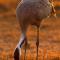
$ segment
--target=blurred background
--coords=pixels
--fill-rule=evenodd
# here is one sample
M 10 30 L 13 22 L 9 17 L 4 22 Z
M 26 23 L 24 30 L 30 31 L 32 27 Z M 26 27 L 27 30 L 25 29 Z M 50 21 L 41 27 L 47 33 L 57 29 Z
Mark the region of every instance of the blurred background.
M 6 12 L 7 14 L 7 11 L 16 10 L 17 4 L 21 1 L 19 0 L 1 0 L 0 3 L 0 13 L 2 13 Z M 54 1 L 55 9 L 58 11 L 55 13 L 60 14 L 60 0 L 52 0 Z
M 16 8 L 18 4 L 20 1 L 21 0 L 0 0 L 0 60 L 13 60 L 13 52 L 15 47 L 19 41 L 20 36 L 21 34 L 20 27 L 16 19 Z M 51 18 L 53 17 L 48 18 L 43 21 L 42 20 L 41 26 L 42 26 L 40 30 L 40 36 L 39 40 L 40 38 L 39 53 L 39 60 L 60 60 L 60 0 L 54 0 L 55 9 L 56 9 L 57 18 Z M 36 28 L 30 27 L 28 30 L 27 35 L 29 42 L 28 40 L 29 44 L 29 48 L 27 48 L 27 56 L 26 60 L 33 60 L 31 59 L 35 60 L 36 56 L 36 44 L 35 46 L 36 40 Z M 22 58 L 21 59 L 23 60 L 24 58 L 24 47 L 22 47 Z M 33 55 L 30 54 L 33 53 Z

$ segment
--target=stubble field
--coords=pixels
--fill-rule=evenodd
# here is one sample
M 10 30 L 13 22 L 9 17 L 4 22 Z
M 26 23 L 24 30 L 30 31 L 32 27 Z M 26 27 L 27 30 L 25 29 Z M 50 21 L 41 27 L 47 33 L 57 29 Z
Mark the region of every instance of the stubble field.
M 46 18 L 48 19 L 44 19 L 41 23 L 40 31 L 39 36 L 39 42 L 40 40 L 39 45 L 39 52 L 38 55 L 39 53 L 38 57 L 39 55 L 38 59 L 41 60 L 60 60 L 60 18 L 55 18 L 57 19 L 53 18 Z M 5 15 L 0 17 L 0 60 L 13 60 L 13 54 L 15 46 L 18 44 L 21 34 L 21 32 L 19 24 L 17 20 L 16 21 L 16 16 L 14 15 L 9 15 L 9 13 L 6 17 Z M 36 60 L 36 42 L 37 38 L 36 37 L 37 31 L 36 27 L 31 27 L 31 25 L 28 29 L 27 34 L 28 42 L 29 44 L 27 48 L 26 59 L 27 60 Z M 22 51 L 21 60 L 25 59 L 24 58 L 24 46 L 22 46 Z

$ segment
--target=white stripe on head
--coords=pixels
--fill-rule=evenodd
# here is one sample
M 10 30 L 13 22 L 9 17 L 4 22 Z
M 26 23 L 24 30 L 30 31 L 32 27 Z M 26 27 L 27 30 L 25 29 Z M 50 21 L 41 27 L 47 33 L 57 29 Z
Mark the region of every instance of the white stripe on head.
M 17 47 L 20 51 L 20 56 L 21 54 L 21 47 L 20 46 L 23 41 L 25 37 L 25 34 L 22 34 L 20 38 L 20 40 L 15 49 L 15 51 Z
M 20 38 L 19 42 L 16 47 L 17 49 L 17 46 L 20 50 L 21 47 L 20 46 L 23 41 L 25 37 L 25 34 L 22 34 Z

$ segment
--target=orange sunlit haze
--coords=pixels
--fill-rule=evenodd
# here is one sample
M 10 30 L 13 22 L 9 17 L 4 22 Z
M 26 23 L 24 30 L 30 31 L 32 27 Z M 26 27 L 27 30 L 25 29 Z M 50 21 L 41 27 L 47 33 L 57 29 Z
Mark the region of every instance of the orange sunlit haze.
M 20 39 L 21 34 L 21 30 L 20 25 L 17 19 L 16 18 L 16 8 L 18 4 L 21 0 L 0 0 L 0 60 L 14 60 L 14 50 Z M 52 9 L 54 9 L 54 13 L 56 13 L 56 17 L 53 16 L 53 15 L 43 20 L 40 25 L 41 25 L 41 26 L 39 30 L 39 36 L 38 34 L 39 38 L 39 42 L 38 53 L 38 60 L 60 60 L 60 0 L 50 0 L 53 1 L 54 8 Z M 25 46 L 25 42 L 22 46 L 21 51 L 21 55 L 20 57 L 22 57 L 19 59 L 24 60 L 25 50 L 25 48 L 27 49 L 26 52 L 25 60 L 36 60 L 37 52 L 36 48 L 37 34 L 37 28 L 33 26 L 29 26 L 29 27 L 26 33 L 27 37 L 28 44 L 27 47 Z M 24 19 L 24 16 L 23 17 Z

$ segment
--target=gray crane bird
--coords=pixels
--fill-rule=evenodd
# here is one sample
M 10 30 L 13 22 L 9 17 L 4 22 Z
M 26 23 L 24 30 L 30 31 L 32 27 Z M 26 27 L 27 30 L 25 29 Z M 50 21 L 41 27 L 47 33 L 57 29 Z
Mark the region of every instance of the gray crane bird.
M 38 38 L 39 34 L 39 28 L 42 21 L 44 19 L 48 17 L 52 11 L 55 12 L 54 8 L 51 7 L 53 7 L 49 1 L 50 0 L 22 0 L 18 5 L 16 9 L 16 16 L 21 28 L 21 35 L 20 40 L 16 47 L 14 51 L 14 60 L 19 60 L 20 59 L 21 51 L 22 44 L 25 42 L 25 55 L 26 53 L 27 39 L 26 35 L 27 29 L 30 25 L 33 25 L 37 27 L 37 39 L 36 43 L 37 51 L 37 55 L 36 60 L 38 60 L 37 56 L 38 58 L 38 52 L 39 40 L 39 36 Z

